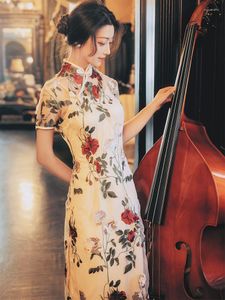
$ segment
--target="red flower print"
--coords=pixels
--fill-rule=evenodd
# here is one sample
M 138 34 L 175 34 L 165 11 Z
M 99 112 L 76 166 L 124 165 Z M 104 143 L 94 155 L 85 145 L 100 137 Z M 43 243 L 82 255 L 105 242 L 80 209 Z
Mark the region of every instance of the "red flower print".
M 97 78 L 97 80 L 101 81 L 102 80 L 102 76 L 101 78 L 100 74 L 93 70 L 93 72 L 91 76 L 92 79 Z
M 93 85 L 92 88 L 92 92 L 95 98 L 98 99 L 99 99 L 99 87 L 95 85 Z
M 80 75 L 75 73 L 73 77 L 75 82 L 78 84 L 82 84 L 83 80 L 83 77 Z
M 99 146 L 99 143 L 97 139 L 92 139 L 90 136 L 86 138 L 85 143 L 83 143 L 81 147 L 82 147 L 82 154 L 86 155 L 88 159 L 88 157 L 92 154 L 96 154 L 95 153 L 97 150 Z
M 125 291 L 121 291 L 120 294 L 120 296 L 124 298 L 125 299 L 127 299 Z
M 94 164 L 96 168 L 96 172 L 99 173 L 101 172 L 101 165 L 96 159 L 94 163 Z
M 109 300 L 126 300 L 127 298 L 126 293 L 124 291 L 120 291 L 114 290 L 109 296 Z
M 64 63 L 62 66 L 62 68 L 60 72 L 60 75 L 64 75 L 63 74 L 70 71 L 71 65 L 68 63 Z
M 136 214 L 134 214 L 134 222 L 138 221 L 139 219 L 138 215 Z
M 128 224 L 128 225 L 133 223 L 137 221 L 140 218 L 130 210 L 128 209 L 126 209 L 121 215 L 121 219 L 124 223 Z
M 130 242 L 134 242 L 133 241 L 135 237 L 135 231 L 131 230 L 132 231 L 129 231 L 127 238 Z

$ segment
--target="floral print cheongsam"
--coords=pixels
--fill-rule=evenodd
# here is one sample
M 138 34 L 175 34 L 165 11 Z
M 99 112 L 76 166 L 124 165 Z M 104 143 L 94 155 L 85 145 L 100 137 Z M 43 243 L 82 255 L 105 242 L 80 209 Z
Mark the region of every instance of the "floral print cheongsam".
M 141 300 L 148 299 L 148 271 L 143 229 L 143 225 L 140 215 L 140 207 L 130 169 L 123 150 L 123 110 L 119 100 L 118 87 L 117 82 L 102 73 L 90 65 L 84 70 L 68 61 L 64 60 L 61 70 L 54 78 L 46 82 L 42 89 L 40 99 L 36 111 L 37 116 L 36 128 L 48 129 L 53 128 L 60 133 L 70 148 L 73 158 L 74 165 L 65 207 L 64 247 L 65 255 L 65 300 L 95 300 L 116 299 Z

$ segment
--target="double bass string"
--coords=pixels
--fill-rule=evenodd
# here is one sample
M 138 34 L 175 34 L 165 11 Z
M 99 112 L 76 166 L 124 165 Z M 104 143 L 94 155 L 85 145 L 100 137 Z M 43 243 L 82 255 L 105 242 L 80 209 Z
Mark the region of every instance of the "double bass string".
M 147 219 L 153 222 L 159 222 L 156 219 L 157 207 L 158 203 L 157 201 L 159 197 L 159 191 L 160 191 L 159 187 L 162 188 L 162 180 L 165 175 L 165 168 L 164 164 L 166 156 L 168 156 L 168 147 L 169 145 L 168 140 L 170 140 L 171 132 L 173 128 L 174 117 L 173 116 L 172 111 L 177 111 L 176 107 L 178 100 L 176 96 L 181 89 L 180 84 L 180 80 L 176 80 L 179 82 L 173 103 L 171 109 L 168 114 L 167 120 L 167 124 L 166 124 L 160 149 L 160 152 L 158 156 L 157 165 L 158 166 L 156 170 L 148 203 L 150 203 L 146 211 Z M 182 77 L 185 69 L 184 66 L 186 65 L 188 53 L 187 49 L 190 42 L 191 32 L 192 31 L 190 27 L 187 27 L 186 33 L 185 35 L 186 37 L 184 41 L 183 55 L 181 55 L 181 60 L 178 73 L 178 78 Z
M 166 125 L 164 131 L 163 138 L 161 144 L 160 151 L 158 157 L 156 166 L 158 166 L 155 173 L 150 194 L 149 201 L 148 200 L 149 205 L 146 209 L 146 213 L 147 219 L 153 222 L 154 224 L 155 220 L 155 217 L 156 213 L 158 192 L 157 189 L 159 188 L 161 179 L 160 176 L 163 173 L 159 170 L 163 168 L 160 165 L 160 161 L 162 165 L 162 163 L 165 159 L 165 153 L 166 155 L 165 147 L 166 149 L 165 143 L 167 140 L 168 133 L 168 129 L 171 128 L 171 117 L 170 119 L 171 108 L 168 113 Z M 183 63 L 182 63 L 186 56 L 186 51 L 184 51 L 188 48 L 184 45 L 187 45 L 188 43 L 190 32 L 189 28 L 187 28 L 185 36 L 187 37 L 184 41 L 183 53 L 181 56 L 181 62 L 179 68 L 179 70 L 182 74 L 182 69 Z M 177 75 L 180 76 L 180 74 Z M 175 98 L 174 101 L 175 103 Z
M 152 221 L 151 233 L 153 246 L 154 246 L 154 241 L 155 223 L 160 224 L 165 200 L 165 196 L 170 169 L 177 139 L 180 122 L 180 115 L 186 93 L 190 68 L 195 40 L 196 30 L 196 26 L 188 26 L 185 35 L 183 52 L 181 56 L 181 60 L 176 81 L 177 89 L 171 109 L 168 114 L 167 120 L 163 136 L 163 140 L 160 149 L 160 153 L 158 156 L 157 165 L 157 176 L 154 176 L 154 181 L 153 192 L 157 193 L 155 198 L 151 198 L 149 203 L 151 204 L 149 215 L 152 211 L 152 219 L 146 218 Z M 160 274 L 154 274 L 155 266 L 154 255 L 155 247 L 151 248 L 151 264 L 152 271 L 151 286 L 153 291 L 155 290 L 154 283 L 155 276 L 160 276 Z M 158 266 L 158 270 L 160 270 L 160 260 L 157 259 Z M 157 292 L 160 296 L 160 286 L 157 286 Z M 160 249 L 160 245 L 158 245 L 157 249 Z M 161 283 L 159 279 L 157 283 Z M 160 228 L 158 228 L 160 235 Z M 151 201 L 154 199 L 154 202 Z
M 196 30 L 196 26 L 191 26 L 188 40 L 188 44 L 183 66 L 180 75 L 181 79 L 178 84 L 178 90 L 175 96 L 174 106 L 171 110 L 170 123 L 168 126 L 167 142 L 165 150 L 165 158 L 162 163 L 161 179 L 161 183 L 160 188 L 158 194 L 159 201 L 158 210 L 156 210 L 157 215 L 156 216 L 160 223 L 161 222 L 165 199 L 168 181 L 176 145 L 180 123 L 181 115 L 181 111 L 184 101 L 186 93 L 190 71 L 191 63 L 193 52 L 195 40 Z
M 165 156 L 168 155 L 168 142 L 165 147 L 165 141 L 169 141 L 171 134 L 172 125 L 174 121 L 174 112 L 171 116 L 169 111 L 167 118 L 166 126 L 164 131 L 162 144 L 159 150 L 163 150 L 158 156 L 157 167 L 160 160 L 161 165 L 165 160 Z M 189 52 L 187 50 L 191 40 L 192 32 L 191 28 L 187 27 L 185 32 L 185 36 L 182 49 L 183 49 L 181 56 L 181 60 L 179 66 L 177 78 L 182 78 L 183 74 L 185 71 L 185 67 L 187 63 L 188 57 Z M 155 290 L 154 283 L 154 276 L 160 276 L 160 274 L 155 274 L 153 273 L 155 269 L 154 252 L 155 250 L 152 244 L 152 240 L 154 245 L 155 220 L 156 210 L 157 208 L 156 197 L 152 199 L 155 199 L 154 203 L 150 202 L 147 202 L 154 206 L 153 207 L 152 224 L 150 229 L 151 231 L 151 250 L 150 248 L 151 254 L 151 266 L 152 270 L 151 274 L 153 274 L 152 279 L 150 277 L 152 290 Z M 154 190 L 160 186 L 162 179 L 159 175 L 160 168 L 158 166 L 157 175 L 158 176 L 154 176 L 154 179 L 159 179 L 154 181 L 154 185 L 152 186 L 153 190 Z M 177 111 L 176 107 L 179 105 L 177 103 L 178 101 L 176 97 L 173 107 L 173 111 Z M 182 89 L 180 82 L 182 80 L 177 80 L 178 84 L 178 90 Z M 163 164 L 161 168 L 166 168 Z M 160 286 L 158 286 L 158 291 L 160 291 Z M 160 249 L 160 245 L 159 244 L 157 248 Z M 161 260 L 158 260 L 159 265 Z M 160 270 L 160 264 L 159 266 L 158 270 Z M 149 220 L 148 216 L 146 220 Z M 150 209 L 150 207 L 146 208 Z M 147 211 L 149 214 L 149 210 Z M 157 281 L 160 282 L 160 280 Z

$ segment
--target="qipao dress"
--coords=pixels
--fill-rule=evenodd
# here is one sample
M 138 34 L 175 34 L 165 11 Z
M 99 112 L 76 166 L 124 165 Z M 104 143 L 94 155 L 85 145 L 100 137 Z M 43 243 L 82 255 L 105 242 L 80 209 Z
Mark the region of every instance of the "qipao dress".
M 93 300 L 114 299 L 143 300 L 148 299 L 148 270 L 145 246 L 143 225 L 140 215 L 140 207 L 130 169 L 123 148 L 123 126 L 124 118 L 123 109 L 120 103 L 117 82 L 99 71 L 90 65 L 85 69 L 64 60 L 61 70 L 55 77 L 45 83 L 42 89 L 40 99 L 36 109 L 36 127 L 44 130 L 53 129 L 62 135 L 69 147 L 73 158 L 73 168 L 65 208 L 64 240 L 65 262 L 65 300 Z

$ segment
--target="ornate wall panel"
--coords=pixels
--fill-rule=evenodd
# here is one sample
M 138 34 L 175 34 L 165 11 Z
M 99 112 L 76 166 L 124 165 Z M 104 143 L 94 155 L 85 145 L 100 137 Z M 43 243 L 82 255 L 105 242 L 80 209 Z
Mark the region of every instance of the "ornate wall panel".
M 16 30 L 26 29 L 30 29 L 32 33 L 31 41 L 27 41 L 27 43 L 31 43 L 31 49 L 29 54 L 33 57 L 34 61 L 32 67 L 32 72 L 35 76 L 37 83 L 43 83 L 43 45 L 44 35 L 43 16 L 39 12 L 31 11 L 21 11 L 17 10 L 13 11 L 8 10 L 0 13 L 0 39 L 3 41 L 0 46 L 0 81 L 4 81 L 4 67 L 7 53 L 5 51 L 6 48 L 4 42 L 3 38 L 3 34 L 4 30 L 8 30 L 10 29 L 16 33 Z

